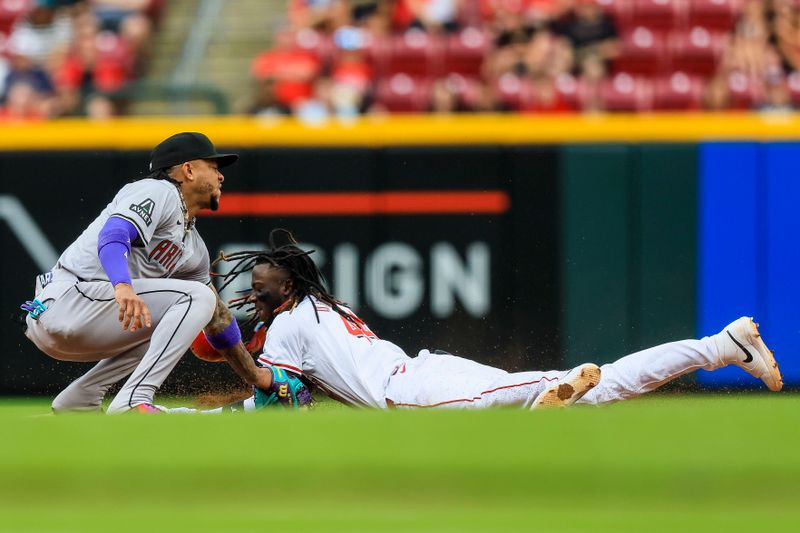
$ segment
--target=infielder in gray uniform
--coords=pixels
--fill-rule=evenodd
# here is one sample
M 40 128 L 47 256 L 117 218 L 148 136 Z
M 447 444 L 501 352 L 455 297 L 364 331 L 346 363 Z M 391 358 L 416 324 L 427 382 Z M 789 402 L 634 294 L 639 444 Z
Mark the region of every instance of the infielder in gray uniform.
M 25 303 L 27 335 L 41 351 L 58 360 L 98 363 L 64 390 L 52 402 L 53 411 L 98 410 L 109 387 L 129 375 L 107 412 L 154 411 L 152 397 L 202 329 L 212 344 L 247 383 L 268 390 L 273 385 L 271 370 L 257 368 L 241 341 L 239 327 L 210 284 L 208 251 L 194 224 L 199 209 L 218 209 L 224 177 L 220 169 L 237 161 L 237 154 L 218 154 L 210 140 L 201 133 L 183 132 L 166 139 L 152 150 L 149 176 L 124 186 L 95 220 L 61 256 L 53 270 L 37 277 L 34 300 Z

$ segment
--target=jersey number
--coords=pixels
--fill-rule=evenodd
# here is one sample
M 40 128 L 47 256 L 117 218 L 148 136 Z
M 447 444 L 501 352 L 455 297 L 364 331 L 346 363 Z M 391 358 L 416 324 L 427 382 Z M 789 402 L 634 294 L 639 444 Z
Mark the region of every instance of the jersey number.
M 350 314 L 351 319 L 350 320 L 340 314 L 340 316 L 348 332 L 352 335 L 358 337 L 365 337 L 371 339 L 377 339 L 377 337 L 368 327 L 365 322 L 353 314 Z

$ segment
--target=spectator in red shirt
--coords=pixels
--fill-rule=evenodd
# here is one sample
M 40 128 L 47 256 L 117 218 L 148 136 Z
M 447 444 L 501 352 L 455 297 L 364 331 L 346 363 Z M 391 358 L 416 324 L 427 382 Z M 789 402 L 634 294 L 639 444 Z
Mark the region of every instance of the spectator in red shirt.
M 291 108 L 304 100 L 311 98 L 313 91 L 313 82 L 320 72 L 321 66 L 319 59 L 312 53 L 297 47 L 294 40 L 294 34 L 283 34 L 278 37 L 277 46 L 256 56 L 251 65 L 251 76 L 259 83 L 268 80 L 274 85 L 274 96 L 278 105 Z

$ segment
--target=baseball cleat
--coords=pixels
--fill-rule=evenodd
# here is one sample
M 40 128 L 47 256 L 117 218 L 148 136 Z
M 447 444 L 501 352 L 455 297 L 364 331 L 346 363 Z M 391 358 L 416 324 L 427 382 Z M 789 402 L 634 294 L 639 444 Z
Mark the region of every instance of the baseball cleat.
M 744 316 L 729 324 L 719 335 L 722 337 L 724 349 L 722 356 L 725 361 L 736 365 L 743 369 L 751 375 L 762 380 L 771 391 L 780 391 L 783 385 L 781 373 L 772 351 L 768 349 L 759 332 L 758 327 L 751 317 Z
M 586 363 L 571 370 L 561 379 L 538 395 L 531 406 L 531 410 L 543 407 L 566 407 L 573 404 L 599 383 L 601 375 L 600 367 L 592 363 Z
M 131 408 L 129 412 L 134 412 L 150 414 L 154 414 L 166 412 L 166 408 L 149 403 L 143 403 L 135 406 Z

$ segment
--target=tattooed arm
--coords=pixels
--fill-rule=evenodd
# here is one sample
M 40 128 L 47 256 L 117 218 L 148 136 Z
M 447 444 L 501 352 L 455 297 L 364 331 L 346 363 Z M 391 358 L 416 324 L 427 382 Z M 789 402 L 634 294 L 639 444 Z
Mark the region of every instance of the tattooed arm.
M 265 390 L 270 388 L 272 384 L 272 373 L 267 369 L 257 367 L 243 343 L 241 341 L 231 347 L 217 350 L 240 377 L 249 384 Z M 206 335 L 211 336 L 220 334 L 231 324 L 234 319 L 226 305 L 217 294 L 217 305 L 211 320 L 204 329 Z

